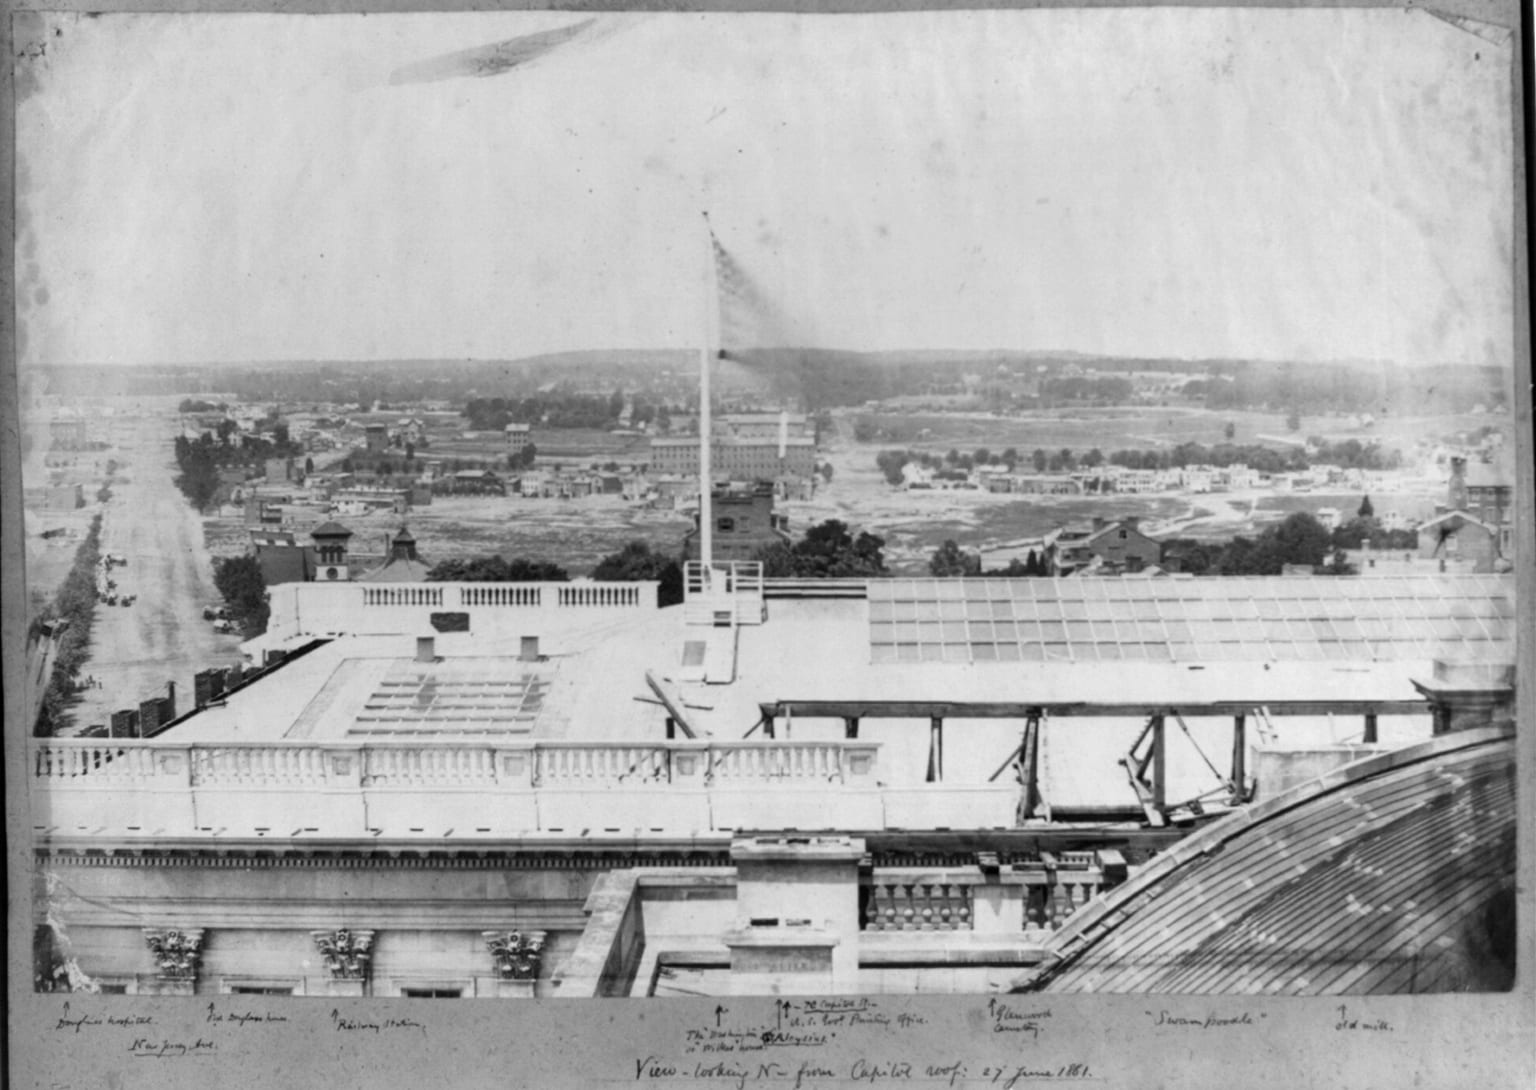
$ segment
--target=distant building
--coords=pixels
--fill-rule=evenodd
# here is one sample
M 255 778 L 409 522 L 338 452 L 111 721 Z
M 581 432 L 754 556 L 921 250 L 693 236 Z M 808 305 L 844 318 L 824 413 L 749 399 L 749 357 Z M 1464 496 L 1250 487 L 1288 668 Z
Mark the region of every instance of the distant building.
M 383 424 L 368 424 L 365 430 L 367 452 L 385 452 L 389 446 L 389 438 L 387 426 Z
M 1499 527 L 1484 522 L 1465 512 L 1457 510 L 1444 513 L 1421 524 L 1418 528 L 1419 554 L 1422 558 L 1469 563 L 1475 572 L 1493 572 L 1501 556 Z
M 711 497 L 713 526 L 712 555 L 715 561 L 752 560 L 762 548 L 775 544 L 789 542 L 788 519 L 774 511 L 774 490 L 771 482 L 758 482 L 752 485 L 736 485 L 713 491 Z M 696 516 L 694 529 L 684 539 L 685 559 L 698 560 L 700 551 Z
M 786 413 L 741 413 L 724 415 L 719 419 L 724 430 L 735 439 L 748 441 L 757 440 L 771 440 L 776 442 L 782 433 L 789 438 L 811 438 L 808 419 L 804 414 Z
M 403 524 L 399 531 L 390 539 L 390 554 L 383 565 L 356 578 L 359 583 L 423 583 L 432 566 L 420 560 L 417 553 L 415 538 Z
M 524 423 L 508 423 L 505 428 L 508 451 L 512 455 L 520 455 L 531 442 L 531 425 Z
M 68 450 L 83 448 L 89 442 L 89 431 L 86 416 L 71 410 L 63 410 L 49 424 L 50 437 L 56 448 Z
M 254 527 L 250 532 L 252 554 L 257 562 L 266 585 L 270 587 L 286 583 L 310 581 L 314 576 L 314 554 L 312 549 L 300 543 L 294 532 Z
M 49 487 L 44 493 L 43 508 L 50 511 L 73 511 L 85 505 L 83 486 L 78 484 Z
M 502 478 L 492 471 L 484 469 L 462 470 L 434 482 L 434 490 L 449 494 L 506 495 L 506 483 Z
M 1342 518 L 1340 510 L 1335 507 L 1322 507 L 1317 510 L 1316 517 L 1319 523 L 1331 531 L 1338 528 Z
M 776 439 L 739 439 L 721 437 L 712 442 L 711 467 L 714 477 L 731 479 L 770 480 L 785 476 L 810 477 L 815 471 L 815 444 L 812 438 L 792 437 L 781 443 Z M 654 472 L 696 477 L 699 472 L 699 440 L 684 439 L 654 439 L 650 441 L 651 468 Z
M 1138 572 L 1159 563 L 1161 548 L 1158 542 L 1140 532 L 1137 518 L 1132 517 L 1114 523 L 1096 517 L 1090 525 L 1066 528 L 1058 538 L 1055 563 L 1059 576 L 1086 568 L 1097 559 L 1102 567 L 1121 572 Z

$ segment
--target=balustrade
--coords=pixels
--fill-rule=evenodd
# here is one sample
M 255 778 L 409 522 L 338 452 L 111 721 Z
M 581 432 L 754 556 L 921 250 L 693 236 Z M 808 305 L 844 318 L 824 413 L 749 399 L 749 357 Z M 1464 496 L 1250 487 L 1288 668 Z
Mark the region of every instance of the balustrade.
M 191 782 L 193 786 L 260 786 L 317 785 L 325 783 L 329 778 L 324 752 L 312 746 L 283 745 L 279 746 L 209 746 L 195 746 L 191 750 Z
M 670 780 L 667 747 L 601 744 L 542 744 L 537 747 L 536 785 L 540 786 L 567 787 L 665 782 Z
M 443 603 L 443 586 L 406 585 L 360 586 L 364 606 L 435 606 L 440 607 Z
M 435 746 L 383 747 L 373 746 L 363 750 L 363 786 L 420 786 L 424 787 L 486 785 L 497 781 L 494 753 L 488 748 Z
M 863 929 L 867 931 L 964 931 L 974 929 L 973 884 L 930 877 L 877 875 L 861 891 Z
M 459 586 L 460 605 L 464 607 L 530 607 L 537 608 L 542 605 L 542 588 L 538 586 L 491 584 Z
M 1056 930 L 1107 887 L 1102 868 L 1091 865 L 1081 869 L 1053 868 L 1044 867 L 1029 874 L 1024 906 L 1024 924 L 1027 929 Z M 1093 853 L 1066 853 L 1071 855 L 1084 854 L 1092 861 Z
M 766 780 L 841 781 L 843 777 L 842 756 L 844 747 L 837 743 L 795 742 L 712 744 L 711 779 L 719 781 L 761 781 Z
M 641 604 L 640 586 L 633 584 L 571 584 L 557 586 L 559 606 L 636 606 Z

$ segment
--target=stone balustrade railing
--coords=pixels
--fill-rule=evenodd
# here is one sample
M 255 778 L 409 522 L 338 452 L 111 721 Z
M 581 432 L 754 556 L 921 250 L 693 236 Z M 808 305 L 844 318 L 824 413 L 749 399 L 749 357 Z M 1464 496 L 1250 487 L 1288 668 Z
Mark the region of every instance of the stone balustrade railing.
M 1039 861 L 1017 862 L 989 875 L 977 867 L 959 867 L 942 870 L 879 867 L 861 881 L 860 906 L 864 932 L 1004 930 L 1055 931 L 1097 895 L 1123 881 L 1129 872 L 1117 852 L 1079 852 L 1045 853 Z
M 412 584 L 306 583 L 281 584 L 269 589 L 272 613 L 268 632 L 280 638 L 341 632 L 365 635 L 427 630 L 430 612 L 470 612 L 472 630 L 489 632 L 533 611 L 545 616 L 552 612 L 612 610 L 641 611 L 658 609 L 658 582 L 520 583 L 420 583 Z
M 59 739 L 36 744 L 33 779 L 60 786 L 124 785 L 139 782 L 163 787 L 168 780 L 180 780 L 188 786 L 255 785 L 272 787 L 343 786 L 502 786 L 508 788 L 634 786 L 649 783 L 712 785 L 716 783 L 832 782 L 872 784 L 880 743 L 853 741 L 672 741 L 651 743 L 522 741 L 503 744 L 391 742 L 244 743 Z
M 427 742 L 412 740 L 218 743 L 163 740 L 39 739 L 30 748 L 35 826 L 108 838 L 128 831 L 223 835 L 295 835 L 306 832 L 346 838 L 389 834 L 517 836 L 532 831 L 613 833 L 628 830 L 683 832 L 766 829 L 995 828 L 1011 825 L 1017 790 L 1007 785 L 927 784 L 888 785 L 880 780 L 880 743 L 856 740 L 676 740 L 638 743 L 589 741 Z

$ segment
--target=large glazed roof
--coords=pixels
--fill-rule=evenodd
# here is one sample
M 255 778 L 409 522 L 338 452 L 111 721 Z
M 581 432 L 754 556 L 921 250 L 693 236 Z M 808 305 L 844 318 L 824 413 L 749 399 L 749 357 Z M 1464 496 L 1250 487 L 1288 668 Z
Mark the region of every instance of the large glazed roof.
M 1220 820 L 1156 858 L 1125 884 L 1074 917 L 1050 942 L 1060 961 L 1019 989 L 1070 992 L 1336 995 L 1506 989 L 1513 979 L 1513 889 L 1515 865 L 1515 756 L 1512 730 L 1487 728 L 1450 735 L 1351 765 L 1314 782 Z
M 1407 578 L 1241 577 L 1186 579 L 968 579 L 872 580 L 869 584 L 869 637 L 872 662 L 1089 662 L 1134 660 L 1158 662 L 1325 661 L 1389 662 L 1450 656 L 1505 661 L 1513 655 L 1513 583 L 1496 575 L 1438 575 Z

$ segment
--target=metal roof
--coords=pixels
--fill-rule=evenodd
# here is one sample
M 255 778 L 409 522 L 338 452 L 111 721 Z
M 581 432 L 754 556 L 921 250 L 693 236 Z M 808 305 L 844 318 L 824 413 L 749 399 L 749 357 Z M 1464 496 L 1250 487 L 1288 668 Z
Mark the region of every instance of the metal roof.
M 869 638 L 872 662 L 1085 662 L 1135 660 L 1162 662 L 1299 661 L 1394 661 L 1451 656 L 1495 660 L 1513 656 L 1514 580 L 1499 575 L 1445 575 L 1392 578 L 1306 577 L 1214 577 L 1194 579 L 1088 580 L 1027 578 L 882 580 L 869 582 Z
M 1347 766 L 1316 781 L 1220 820 L 1160 855 L 1126 883 L 1074 917 L 1049 943 L 1057 964 L 1018 986 L 1028 991 L 1328 995 L 1500 990 L 1513 980 L 1513 886 L 1515 874 L 1515 755 L 1512 729 L 1486 728 L 1446 736 Z

